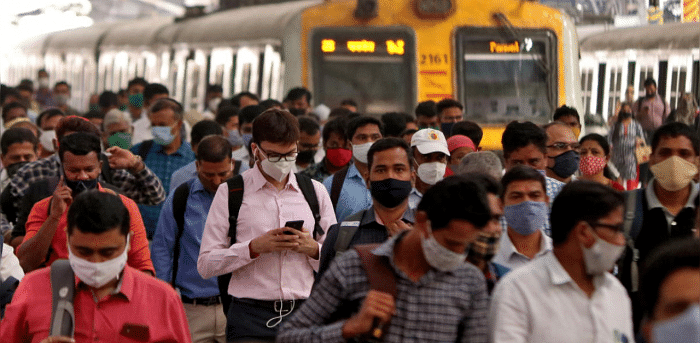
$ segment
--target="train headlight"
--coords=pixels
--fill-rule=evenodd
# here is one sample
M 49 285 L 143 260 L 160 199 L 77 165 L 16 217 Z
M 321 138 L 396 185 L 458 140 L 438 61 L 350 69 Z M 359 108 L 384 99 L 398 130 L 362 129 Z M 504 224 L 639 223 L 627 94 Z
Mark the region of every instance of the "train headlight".
M 440 18 L 448 16 L 452 12 L 453 6 L 452 0 L 417 0 L 415 3 L 415 7 L 418 15 L 421 17 Z

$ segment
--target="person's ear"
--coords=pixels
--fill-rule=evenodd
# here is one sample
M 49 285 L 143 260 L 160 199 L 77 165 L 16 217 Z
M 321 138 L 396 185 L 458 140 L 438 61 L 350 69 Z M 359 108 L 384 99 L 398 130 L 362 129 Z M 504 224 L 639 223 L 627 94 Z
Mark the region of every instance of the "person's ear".
M 596 238 L 593 233 L 593 230 L 587 222 L 583 221 L 579 221 L 574 228 L 572 233 L 575 237 L 578 242 L 586 248 L 590 248 L 595 244 Z
M 426 237 L 429 235 L 429 230 L 428 228 L 430 224 L 427 214 L 425 211 L 420 211 L 420 210 L 416 212 L 415 217 L 414 229 L 417 229 L 421 235 L 421 236 Z

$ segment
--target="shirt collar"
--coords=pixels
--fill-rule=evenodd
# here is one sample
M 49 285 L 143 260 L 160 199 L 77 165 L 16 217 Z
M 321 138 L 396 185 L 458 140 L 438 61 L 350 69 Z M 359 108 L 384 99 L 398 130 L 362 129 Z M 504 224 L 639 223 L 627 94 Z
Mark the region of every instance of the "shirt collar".
M 509 236 L 507 230 L 502 236 L 502 240 L 501 245 L 505 250 L 506 253 L 505 258 L 510 259 L 514 254 L 521 255 L 514 246 Z M 547 252 L 552 250 L 552 243 L 551 239 L 545 234 L 543 230 L 540 230 L 541 235 L 540 240 L 540 249 L 535 256 L 536 257 L 541 255 Z
M 375 222 L 381 226 L 385 226 L 385 224 L 380 222 L 381 219 L 376 216 L 376 211 L 373 206 L 371 209 L 366 211 L 361 221 L 361 225 L 363 226 L 372 222 Z M 415 223 L 414 222 L 414 215 L 411 210 L 407 207 L 404 213 L 403 212 L 402 220 L 411 224 Z
M 358 177 L 364 181 L 364 179 L 357 168 L 354 163 L 351 163 L 349 167 L 348 172 L 346 176 L 347 178 Z
M 195 178 L 193 178 L 193 181 L 190 188 L 190 192 L 193 193 L 202 192 L 206 192 L 206 190 L 201 182 L 199 178 L 199 176 L 195 176 Z
M 550 277 L 550 281 L 551 281 L 553 285 L 562 285 L 573 281 L 568 273 L 563 267 L 558 260 L 554 254 L 547 254 L 541 258 L 545 259 L 544 260 L 546 268 Z
M 128 300 L 132 300 L 134 289 L 134 272 L 140 272 L 128 266 L 125 266 L 122 272 L 117 284 L 111 295 L 121 294 Z M 83 288 L 89 289 L 89 286 L 83 282 L 75 275 L 75 285 L 76 289 Z
M 254 191 L 258 191 L 264 187 L 265 185 L 269 183 L 265 178 L 262 173 L 257 163 L 255 163 L 252 169 L 252 185 Z M 296 175 L 290 171 L 287 183 L 286 183 L 284 188 L 290 187 L 292 189 L 299 191 L 300 189 L 296 180 Z
M 665 208 L 660 202 L 658 198 L 655 193 L 654 188 L 655 178 L 652 179 L 645 190 L 645 195 L 649 208 L 649 209 L 660 208 Z M 694 201 L 700 192 L 699 186 L 695 182 L 691 181 L 691 191 L 686 204 L 685 204 L 684 208 L 695 208 L 695 204 Z

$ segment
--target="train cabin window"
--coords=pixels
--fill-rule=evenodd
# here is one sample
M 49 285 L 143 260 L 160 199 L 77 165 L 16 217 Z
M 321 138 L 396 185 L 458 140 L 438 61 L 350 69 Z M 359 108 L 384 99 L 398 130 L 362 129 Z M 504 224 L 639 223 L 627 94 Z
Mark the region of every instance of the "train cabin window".
M 415 104 L 415 39 L 411 30 L 402 28 L 348 28 L 340 29 L 324 28 L 316 30 L 311 41 L 313 91 L 317 103 L 322 103 L 332 108 L 339 106 L 340 102 L 347 98 L 354 98 L 360 105 L 359 112 L 374 115 L 378 115 L 387 112 L 411 112 Z
M 556 38 L 552 32 L 545 30 L 519 30 L 520 34 L 516 37 L 501 30 L 482 28 L 461 28 L 456 32 L 458 72 L 459 96 L 464 105 L 466 117 L 483 123 L 504 124 L 515 119 L 526 120 L 541 124 L 548 122 L 552 112 L 557 106 L 557 65 Z
M 234 93 L 238 93 L 244 91 L 252 92 L 258 94 L 258 82 L 259 74 L 258 70 L 259 66 L 259 54 L 250 48 L 246 47 L 243 47 L 237 50 L 237 63 L 235 75 L 235 84 Z
M 617 66 L 610 66 L 609 71 L 609 77 L 607 110 L 608 118 L 615 115 L 616 111 L 617 111 L 621 101 L 622 85 L 622 71 L 621 67 Z
M 686 92 L 687 67 L 679 67 L 677 66 L 672 69 L 671 78 L 671 85 L 670 104 L 671 108 L 676 108 L 680 99 L 682 94 Z
M 648 78 L 652 78 L 654 77 L 654 73 L 653 66 L 640 66 L 640 71 L 638 81 L 638 88 L 640 92 L 640 96 L 643 96 L 645 94 L 644 81 Z
M 593 82 L 593 69 L 585 69 L 587 70 L 582 70 L 581 77 L 582 100 L 583 108 L 583 114 L 589 114 L 591 111 L 590 106 L 592 97 L 593 89 L 592 90 Z

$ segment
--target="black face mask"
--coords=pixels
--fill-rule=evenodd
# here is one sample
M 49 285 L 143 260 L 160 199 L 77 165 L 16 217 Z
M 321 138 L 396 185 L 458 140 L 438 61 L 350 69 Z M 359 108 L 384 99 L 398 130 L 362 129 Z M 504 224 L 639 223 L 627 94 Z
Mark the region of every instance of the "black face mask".
M 64 178 L 65 183 L 72 191 L 72 197 L 76 196 L 84 191 L 93 189 L 97 188 L 98 183 L 97 179 L 86 180 L 82 180 L 74 181 Z
M 22 161 L 24 162 L 20 162 L 12 164 L 8 166 L 6 166 L 7 173 L 9 178 L 11 179 L 21 167 L 30 162 L 26 161 Z
M 630 112 L 620 112 L 619 116 L 621 120 L 627 119 L 632 117 L 632 113 Z
M 447 138 L 451 137 L 451 135 L 452 127 L 453 127 L 455 123 L 450 122 L 448 123 L 442 123 L 441 126 L 441 130 L 445 136 Z
M 374 181 L 370 181 L 371 195 L 378 203 L 387 208 L 394 208 L 401 204 L 405 200 L 406 200 L 412 189 L 411 181 L 403 181 L 389 178 L 384 180 Z
M 314 157 L 317 152 L 317 150 L 305 150 L 299 152 L 296 158 L 296 161 L 301 164 L 308 164 L 313 162 Z

